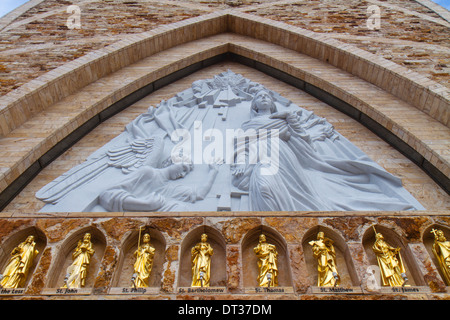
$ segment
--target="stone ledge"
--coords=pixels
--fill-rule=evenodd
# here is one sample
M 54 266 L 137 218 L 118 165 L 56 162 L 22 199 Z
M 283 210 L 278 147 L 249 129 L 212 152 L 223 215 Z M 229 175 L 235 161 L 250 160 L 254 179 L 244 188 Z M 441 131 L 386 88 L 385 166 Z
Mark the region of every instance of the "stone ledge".
M 36 212 L 24 212 L 8 211 L 0 212 L 0 219 L 11 219 L 26 218 L 35 219 L 42 218 L 49 219 L 54 218 L 58 219 L 63 218 L 71 219 L 90 218 L 112 218 L 116 217 L 129 218 L 179 218 L 200 217 L 204 218 L 213 217 L 256 217 L 260 218 L 269 217 L 285 218 L 294 217 L 300 218 L 319 217 L 394 217 L 430 217 L 437 216 L 450 217 L 450 210 L 434 210 L 420 211 L 415 211 L 305 211 L 283 212 L 235 211 L 191 212 L 48 212 L 44 213 Z

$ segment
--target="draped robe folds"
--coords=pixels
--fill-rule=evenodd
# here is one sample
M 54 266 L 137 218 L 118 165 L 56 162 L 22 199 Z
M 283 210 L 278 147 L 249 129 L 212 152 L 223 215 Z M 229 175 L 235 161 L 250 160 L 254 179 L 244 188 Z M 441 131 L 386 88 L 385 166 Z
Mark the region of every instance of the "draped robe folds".
M 450 241 L 439 241 L 435 240 L 432 249 L 433 252 L 438 261 L 443 276 L 447 285 L 450 285 Z
M 278 286 L 278 275 L 277 258 L 278 254 L 276 250 L 274 245 L 265 242 L 261 243 L 260 241 L 254 251 L 258 259 L 257 263 L 259 272 L 257 279 L 259 286 L 264 287 L 274 287 Z M 267 277 L 268 272 L 272 275 L 270 282 Z
M 331 125 L 320 123 L 311 130 L 303 130 L 304 122 L 300 116 L 296 119 L 274 119 L 264 115 L 259 116 L 252 111 L 252 118 L 242 124 L 243 130 L 254 129 L 257 133 L 262 129 L 277 129 L 281 132 L 288 129 L 291 135 L 287 141 L 279 139 L 278 173 L 271 175 L 262 175 L 261 168 L 269 165 L 257 162 L 251 171 L 250 177 L 235 179 L 233 183 L 239 188 L 249 190 L 250 210 L 259 211 L 334 210 L 338 211 L 365 210 L 419 210 L 423 209 L 419 202 L 415 199 L 402 187 L 401 180 L 393 176 L 368 158 L 365 154 L 340 135 L 333 136 Z M 269 143 L 275 143 L 268 138 Z
M 0 286 L 4 288 L 19 288 L 23 287 L 27 278 L 28 273 L 33 263 L 34 258 L 37 256 L 38 252 L 35 248 L 36 244 L 35 242 L 27 243 L 29 242 L 23 242 L 17 247 L 13 250 L 12 255 L 9 261 L 7 266 L 4 271 L 2 281 L 0 282 Z
M 137 211 L 130 208 L 124 208 L 124 203 L 127 197 L 132 197 L 138 199 L 147 199 L 148 205 L 147 211 L 171 211 L 178 210 L 182 211 L 186 208 L 184 202 L 195 202 L 196 198 L 196 187 L 191 187 L 171 184 L 169 180 L 165 178 L 160 169 L 145 166 L 134 172 L 128 177 L 113 187 L 102 192 L 99 196 L 99 202 L 106 210 L 114 212 L 131 211 Z
M 334 278 L 333 271 L 337 276 L 337 271 L 335 263 L 336 259 L 335 251 L 333 246 L 330 242 L 327 246 L 324 240 L 318 240 L 316 241 L 312 241 L 309 243 L 313 245 L 313 256 L 317 259 L 318 263 L 318 286 L 334 286 L 337 280 Z
M 403 285 L 405 280 L 402 278 L 401 274 L 406 272 L 402 258 L 399 252 L 397 252 L 397 249 L 390 246 L 383 240 L 378 239 L 373 246 L 373 250 L 376 255 L 378 263 L 380 269 L 382 285 L 394 287 Z
M 94 253 L 91 242 L 83 242 L 78 245 L 73 254 L 74 261 L 68 269 L 68 274 L 70 274 L 67 280 L 66 286 L 69 288 L 79 288 L 84 287 L 87 275 L 88 268 L 91 260 L 91 257 Z
M 153 265 L 153 258 L 155 253 L 155 249 L 149 244 L 144 244 L 139 248 L 135 252 L 136 260 L 134 266 L 134 270 L 137 275 L 135 282 L 135 286 L 138 288 L 144 287 L 148 287 L 148 283 Z
M 191 249 L 192 258 L 192 287 L 210 287 L 210 279 L 211 257 L 213 254 L 213 248 L 208 243 L 202 242 L 197 245 Z M 201 279 L 201 274 L 203 271 L 203 279 Z
M 287 99 L 259 84 L 228 71 L 211 79 L 195 81 L 192 87 L 161 103 L 156 107 L 151 107 L 127 125 L 124 132 L 95 152 L 85 162 L 62 175 L 37 192 L 36 196 L 47 204 L 40 212 L 98 211 L 216 211 L 219 206 L 212 201 L 191 201 L 196 196 L 178 182 L 164 183 L 166 188 L 159 192 L 158 177 L 148 182 L 134 174 L 144 167 L 160 168 L 165 166 L 173 151 L 182 151 L 183 156 L 195 155 L 194 160 L 212 156 L 206 153 L 216 146 L 215 155 L 220 151 L 219 139 L 213 133 L 211 137 L 206 134 L 209 129 L 221 132 L 226 144 L 226 164 L 233 166 L 232 159 L 228 163 L 228 145 L 232 154 L 235 150 L 227 140 L 228 130 L 268 129 L 289 130 L 291 137 L 285 140 L 279 140 L 279 153 L 278 172 L 273 175 L 262 175 L 269 164 L 260 162 L 252 163 L 243 175 L 240 167 L 236 175 L 224 177 L 220 174 L 212 189 L 222 188 L 222 182 L 227 190 L 231 179 L 231 195 L 245 195 L 239 199 L 233 196 L 232 210 L 271 211 L 354 211 L 380 210 L 385 211 L 424 210 L 423 206 L 402 187 L 401 180 L 388 173 L 349 141 L 335 131 L 332 125 L 312 112 L 297 106 Z M 295 113 L 299 118 L 272 119 L 268 116 L 261 116 L 248 107 L 254 103 L 257 91 L 269 91 L 274 107 L 282 113 L 286 111 Z M 123 201 L 134 193 L 139 200 L 147 201 L 152 205 L 144 210 L 136 209 L 124 210 Z M 195 178 L 186 178 L 191 187 L 201 179 L 201 171 L 196 171 Z M 197 144 L 196 136 L 204 142 L 214 136 L 214 141 L 207 145 Z M 181 142 L 186 142 L 185 148 L 173 149 Z M 246 192 L 235 192 L 233 186 Z

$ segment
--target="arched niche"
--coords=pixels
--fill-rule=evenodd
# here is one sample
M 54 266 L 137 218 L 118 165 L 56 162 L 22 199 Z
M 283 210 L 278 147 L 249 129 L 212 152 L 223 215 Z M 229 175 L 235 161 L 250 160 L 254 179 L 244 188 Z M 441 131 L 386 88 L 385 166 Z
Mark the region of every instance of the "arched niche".
M 204 232 L 208 237 L 207 241 L 211 246 L 213 250 L 213 255 L 211 258 L 211 272 L 210 287 L 222 287 L 226 286 L 226 243 L 221 233 L 212 227 L 206 226 L 200 226 L 187 234 L 181 243 L 180 256 L 180 260 L 178 286 L 181 287 L 190 287 L 192 282 L 191 261 L 191 250 L 195 245 L 201 241 L 201 236 Z
M 447 226 L 445 226 L 437 224 L 433 224 L 433 225 L 424 230 L 423 237 L 423 243 L 426 248 L 428 253 L 436 268 L 438 270 L 443 282 L 448 286 L 450 286 L 450 283 L 446 282 L 446 280 L 439 265 L 438 261 L 435 255 L 432 250 L 435 238 L 434 234 L 430 231 L 435 230 L 442 230 L 447 241 L 450 241 L 450 228 Z
M 88 270 L 85 288 L 89 288 L 93 286 L 96 277 L 104 254 L 107 242 L 103 233 L 94 226 L 88 226 L 74 232 L 60 245 L 49 274 L 48 284 L 47 288 L 59 288 L 64 286 L 64 280 L 67 268 L 73 263 L 72 255 L 79 241 L 83 239 L 84 235 L 87 233 L 91 233 L 91 242 L 95 251 L 91 258 L 90 264 Z
M 33 227 L 28 227 L 18 231 L 3 241 L 0 247 L 0 274 L 3 274 L 4 270 L 8 264 L 10 260 L 13 249 L 26 240 L 28 236 L 34 236 L 34 240 L 36 244 L 35 249 L 39 251 L 38 255 L 34 259 L 33 263 L 28 272 L 28 276 L 25 283 L 25 287 L 27 286 L 38 264 L 40 258 L 47 245 L 47 239 L 44 233 L 39 228 L 32 226 Z
M 145 227 L 140 231 L 136 229 L 130 232 L 128 236 L 124 240 L 121 245 L 121 250 L 116 270 L 112 283 L 112 287 L 132 287 L 131 279 L 134 272 L 134 264 L 136 260 L 134 253 L 138 249 L 139 237 L 142 244 L 142 238 L 147 232 L 150 236 L 150 243 L 155 248 L 155 252 L 152 269 L 149 281 L 149 287 L 160 287 L 161 282 L 166 246 L 166 241 L 161 232 L 153 228 Z
M 323 232 L 326 238 L 332 239 L 336 255 L 336 265 L 340 278 L 340 286 L 345 287 L 357 286 L 360 284 L 350 251 L 347 244 L 341 235 L 339 235 L 336 231 L 324 226 L 318 225 L 310 229 L 304 235 L 302 242 L 303 250 L 308 273 L 313 281 L 312 282 L 314 286 L 317 286 L 318 273 L 317 269 L 318 265 L 317 259 L 313 257 L 312 246 L 308 243 L 317 239 L 317 235 L 319 232 Z
M 393 230 L 391 228 L 380 225 L 369 226 L 364 234 L 362 241 L 365 252 L 370 264 L 379 270 L 379 268 L 376 256 L 372 248 L 375 242 L 375 231 L 382 234 L 386 242 L 391 246 L 395 248 L 399 247 L 401 248 L 400 253 L 406 269 L 406 273 L 408 280 L 407 285 L 416 286 L 425 286 L 426 284 L 420 271 L 415 262 L 413 254 L 405 241 Z M 377 280 L 380 285 L 381 279 L 378 276 Z
M 282 236 L 275 230 L 266 226 L 260 226 L 248 231 L 242 241 L 241 253 L 242 257 L 243 285 L 248 288 L 252 287 L 254 288 L 259 286 L 257 280 L 258 274 L 257 257 L 253 249 L 259 244 L 259 235 L 264 234 L 268 243 L 275 245 L 278 253 L 278 285 L 281 287 L 288 287 L 292 286 L 292 278 L 290 266 L 290 262 L 287 244 Z

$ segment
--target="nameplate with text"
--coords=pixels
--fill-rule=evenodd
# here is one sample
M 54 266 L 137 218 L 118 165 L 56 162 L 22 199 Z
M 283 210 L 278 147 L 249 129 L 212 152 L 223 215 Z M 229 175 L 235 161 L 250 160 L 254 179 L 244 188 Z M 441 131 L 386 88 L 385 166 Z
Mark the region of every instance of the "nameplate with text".
M 420 294 L 431 293 L 431 289 L 429 287 L 421 286 L 405 286 L 403 287 L 382 287 L 380 291 L 382 293 L 388 294 L 389 293 L 393 293 L 397 294 L 401 293 L 402 294 Z
M 45 295 L 90 295 L 92 292 L 92 288 L 48 288 L 43 290 L 42 294 Z
M 178 294 L 218 294 L 227 293 L 226 287 L 180 287 L 176 290 Z
M 255 288 L 249 287 L 251 288 L 245 288 L 244 291 L 245 293 L 252 294 L 289 294 L 294 293 L 293 287 L 253 287 Z
M 361 294 L 363 293 L 361 287 L 338 287 L 340 286 L 334 287 L 322 287 L 312 286 L 314 287 L 310 287 L 312 295 L 313 294 Z
M 119 294 L 140 295 L 150 295 L 159 294 L 160 288 L 156 287 L 135 288 L 127 287 L 113 287 L 109 289 L 109 294 Z
M 25 290 L 24 288 L 1 288 L 0 291 L 0 295 L 23 295 Z

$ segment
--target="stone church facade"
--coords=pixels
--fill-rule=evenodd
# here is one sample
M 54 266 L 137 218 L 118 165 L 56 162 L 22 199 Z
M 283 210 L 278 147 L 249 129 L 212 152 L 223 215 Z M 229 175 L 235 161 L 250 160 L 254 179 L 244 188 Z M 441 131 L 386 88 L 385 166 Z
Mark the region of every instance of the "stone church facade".
M 450 290 L 433 252 L 434 230 L 439 229 L 450 239 L 449 92 L 450 75 L 449 11 L 427 0 L 307 1 L 297 0 L 275 1 L 74 1 L 33 0 L 0 19 L 0 83 L 0 267 L 3 272 L 13 249 L 30 235 L 35 236 L 37 254 L 23 288 L 0 290 L 1 299 L 173 299 L 422 299 L 433 300 L 450 299 Z M 345 137 L 386 170 L 402 180 L 403 187 L 426 208 L 419 211 L 298 211 L 262 212 L 240 211 L 187 212 L 39 212 L 45 204 L 34 197 L 37 191 L 73 167 L 82 163 L 92 153 L 122 132 L 125 126 L 148 108 L 188 88 L 198 79 L 209 79 L 227 69 L 262 84 L 302 107 L 326 119 Z M 387 242 L 401 250 L 409 286 L 392 288 L 380 286 L 377 259 L 372 249 L 376 231 L 382 233 Z M 317 266 L 309 242 L 315 239 L 319 231 L 334 241 L 341 282 L 339 287 L 317 288 Z M 256 262 L 253 250 L 262 232 L 278 249 L 279 287 L 258 289 Z M 91 233 L 94 252 L 84 288 L 70 290 L 62 289 L 73 251 L 85 233 Z M 142 225 L 150 235 L 156 251 L 148 288 L 139 290 L 130 289 L 134 256 Z M 210 287 L 194 290 L 190 287 L 191 263 L 190 251 L 205 232 L 214 250 Z

